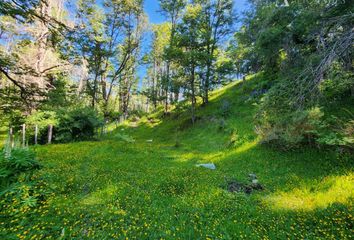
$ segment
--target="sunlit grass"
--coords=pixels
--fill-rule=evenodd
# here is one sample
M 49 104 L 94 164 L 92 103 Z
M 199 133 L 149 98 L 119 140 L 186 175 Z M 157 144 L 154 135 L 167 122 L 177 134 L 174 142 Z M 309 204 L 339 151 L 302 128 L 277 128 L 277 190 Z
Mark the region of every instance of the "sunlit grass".
M 103 204 L 107 201 L 108 201 L 116 194 L 114 193 L 118 191 L 118 189 L 117 187 L 113 185 L 108 185 L 110 186 L 104 187 L 101 191 L 101 189 L 86 196 L 82 199 L 80 200 L 82 204 L 86 205 L 90 205 Z
M 224 94 L 229 90 L 236 86 L 236 85 L 240 84 L 240 81 L 236 81 L 224 87 L 216 90 L 212 92 L 212 94 L 210 96 L 210 101 L 212 101 L 220 97 Z
M 259 142 L 258 140 L 253 140 L 255 141 L 248 142 L 244 144 L 237 148 L 236 147 L 236 151 L 234 152 L 238 153 L 241 153 L 249 150 L 256 146 Z
M 265 198 L 265 202 L 272 208 L 276 210 L 298 210 L 311 211 L 317 209 L 323 209 L 330 206 L 335 203 L 341 203 L 339 204 L 349 205 L 353 204 L 354 192 L 354 173 L 349 174 L 344 176 L 330 176 L 325 178 L 324 180 L 317 184 L 314 183 L 313 186 L 306 186 L 302 188 L 297 188 L 287 192 L 277 192 Z

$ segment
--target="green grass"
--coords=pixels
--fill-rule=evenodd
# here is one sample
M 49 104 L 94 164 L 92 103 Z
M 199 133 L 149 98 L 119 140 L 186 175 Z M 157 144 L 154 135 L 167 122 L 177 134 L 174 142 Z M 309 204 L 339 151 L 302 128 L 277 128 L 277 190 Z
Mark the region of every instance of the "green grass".
M 341 158 L 337 153 L 327 150 L 305 149 L 283 152 L 259 144 L 253 128 L 253 120 L 256 109 L 256 102 L 248 98 L 248 91 L 257 83 L 249 82 L 244 91 L 241 86 L 234 83 L 212 94 L 210 105 L 198 108 L 198 122 L 193 126 L 189 123 L 189 112 L 173 110 L 172 115 L 158 119 L 159 112 L 143 118 L 137 123 L 126 122 L 104 139 L 100 141 L 42 146 L 35 148 L 38 158 L 44 166 L 35 176 L 48 184 L 48 197 L 41 207 L 11 214 L 9 210 L 0 216 L 0 239 L 34 238 L 65 239 L 287 239 L 352 239 L 353 207 L 353 161 L 349 158 Z M 246 182 L 248 173 L 256 173 L 265 190 L 248 195 L 241 193 L 231 193 L 225 190 L 225 178 L 233 178 Z M 196 163 L 216 163 L 217 170 L 197 168 Z M 223 117 L 222 106 L 224 101 L 230 102 L 229 116 Z
M 7 132 L 5 127 L 0 127 L 0 147 L 1 149 L 4 145 L 7 137 Z

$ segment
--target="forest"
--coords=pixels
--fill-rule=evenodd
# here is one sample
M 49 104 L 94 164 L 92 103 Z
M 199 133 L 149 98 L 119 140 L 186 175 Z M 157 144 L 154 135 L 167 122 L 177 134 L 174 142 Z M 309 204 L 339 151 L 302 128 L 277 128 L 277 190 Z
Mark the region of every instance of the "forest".
M 354 2 L 347 0 L 58 0 L 1 0 L 0 5 L 0 239 L 13 239 L 353 239 L 354 152 Z

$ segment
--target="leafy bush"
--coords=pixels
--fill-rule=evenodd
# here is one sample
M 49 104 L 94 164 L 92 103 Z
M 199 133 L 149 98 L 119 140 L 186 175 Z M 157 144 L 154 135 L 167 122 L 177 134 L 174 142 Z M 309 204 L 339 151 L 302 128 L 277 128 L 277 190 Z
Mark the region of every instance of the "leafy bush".
M 0 157 L 0 215 L 7 217 L 19 217 L 23 218 L 26 214 L 32 214 L 31 209 L 38 207 L 39 205 L 43 207 L 47 202 L 46 200 L 49 196 L 51 194 L 47 183 L 37 177 L 35 173 L 41 166 L 39 162 L 35 158 L 34 152 L 27 148 L 18 148 L 10 149 L 8 146 L 1 150 Z
M 297 111 L 293 113 L 286 115 L 274 116 L 270 116 L 265 112 L 263 112 L 263 116 L 260 119 L 260 124 L 256 126 L 256 131 L 262 138 L 263 142 L 272 143 L 283 146 L 287 148 L 298 146 L 305 142 L 308 143 L 314 142 L 318 131 L 324 127 L 325 127 L 325 123 L 322 121 L 323 113 L 320 108 L 313 108 L 306 111 Z
M 341 98 L 347 98 L 351 93 L 351 89 L 353 88 L 354 82 L 354 73 L 351 71 L 344 71 L 340 69 L 340 65 L 336 62 L 328 73 L 328 77 L 323 81 L 319 87 L 320 87 L 320 91 L 323 93 L 324 97 L 331 101 Z
M 19 215 L 17 216 L 22 217 L 27 213 L 31 214 L 30 209 L 46 204 L 46 200 L 52 192 L 49 189 L 48 184 L 42 180 L 30 181 L 26 181 L 21 177 L 18 182 L 12 184 L 8 187 L 3 190 L 0 194 L 1 201 L 0 204 L 0 213 L 3 215 L 12 216 Z
M 51 125 L 53 126 L 53 141 L 60 142 L 65 142 L 90 139 L 95 135 L 95 130 L 103 124 L 103 121 L 96 111 L 90 108 L 86 107 L 76 107 L 68 110 L 66 109 L 60 109 L 56 112 L 52 111 L 38 111 L 27 117 L 26 122 L 28 126 L 28 130 L 27 132 L 32 140 L 34 135 L 34 126 L 37 125 L 39 130 L 38 135 L 39 143 L 47 143 L 48 126 Z
M 130 119 L 135 118 L 141 118 L 146 114 L 142 111 L 140 110 L 131 110 L 129 113 L 129 117 Z
M 93 138 L 95 134 L 95 130 L 103 124 L 103 119 L 99 116 L 97 112 L 91 108 L 84 107 L 82 108 L 77 108 L 67 111 L 61 111 L 59 115 L 59 123 L 54 129 L 54 137 L 55 141 L 60 142 L 67 142 L 72 141 L 85 140 Z
M 332 121 L 335 123 L 331 124 L 327 124 L 327 126 L 331 126 L 332 125 L 336 126 L 335 129 L 331 128 L 332 130 L 333 131 L 329 131 L 329 129 L 325 129 L 325 131 L 316 131 L 317 136 L 317 141 L 319 144 L 335 146 L 348 147 L 346 148 L 354 149 L 354 120 L 349 120 L 348 122 L 344 122 L 336 117 L 332 116 Z
M 105 119 L 111 122 L 118 121 L 119 121 L 120 117 L 122 114 L 121 112 L 115 111 L 109 111 L 109 112 L 105 114 Z
M 271 117 L 264 114 L 256 128 L 256 132 L 261 136 L 263 142 L 276 144 L 287 148 L 291 148 L 301 146 L 302 144 L 325 145 L 347 147 L 353 149 L 354 147 L 354 120 L 350 119 L 346 122 L 334 116 L 324 118 L 324 113 L 320 108 L 316 107 L 308 110 L 298 111 L 288 115 L 272 116 Z
M 1 187 L 7 186 L 12 183 L 17 181 L 19 176 L 24 173 L 30 176 L 34 169 L 38 169 L 40 166 L 39 162 L 35 159 L 35 155 L 32 151 L 27 148 L 15 148 L 11 150 L 9 148 L 5 148 L 1 150 L 0 157 L 0 181 Z

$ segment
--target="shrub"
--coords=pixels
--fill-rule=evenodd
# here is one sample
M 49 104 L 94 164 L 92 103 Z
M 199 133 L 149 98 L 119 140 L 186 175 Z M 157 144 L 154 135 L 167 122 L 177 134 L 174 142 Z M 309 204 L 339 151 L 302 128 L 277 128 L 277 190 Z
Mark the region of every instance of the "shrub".
M 334 116 L 324 118 L 324 113 L 320 108 L 316 107 L 308 110 L 294 112 L 290 114 L 270 117 L 264 111 L 263 114 L 264 114 L 256 128 L 256 132 L 261 136 L 263 142 L 276 144 L 288 148 L 298 147 L 304 144 L 322 145 L 346 147 L 352 149 L 354 148 L 354 121 L 351 119 L 344 121 Z
M 52 194 L 47 183 L 40 179 L 36 175 L 36 170 L 42 166 L 40 164 L 35 158 L 34 152 L 27 148 L 18 148 L 10 149 L 7 145 L 0 153 L 0 216 L 10 217 L 17 216 L 25 219 L 23 215 L 33 213 L 31 209 L 47 204 L 47 200 L 50 194 Z
M 129 113 L 129 117 L 130 119 L 134 118 L 138 118 L 138 119 L 142 118 L 145 114 L 142 110 L 131 110 Z
M 105 114 L 105 119 L 111 122 L 118 121 L 120 120 L 120 115 L 121 117 L 122 113 L 117 111 L 109 111 L 109 112 Z
M 21 174 L 25 174 L 28 176 L 30 176 L 34 169 L 38 169 L 40 166 L 39 162 L 35 159 L 35 155 L 32 151 L 27 148 L 15 148 L 11 150 L 11 149 L 7 147 L 2 149 L 0 155 L 0 181 L 1 187 L 7 186 L 14 182 L 16 182 L 18 178 Z
M 325 127 L 325 124 L 322 120 L 323 114 L 320 108 L 313 108 L 306 111 L 297 111 L 286 115 L 274 116 L 270 116 L 265 112 L 263 112 L 263 117 L 259 118 L 261 123 L 256 126 L 256 131 L 261 137 L 263 142 L 270 143 L 274 143 L 280 145 L 287 148 L 299 146 L 303 143 L 309 143 L 314 142 L 318 133 L 321 129 Z
M 353 89 L 354 79 L 354 75 L 352 71 L 343 71 L 340 66 L 339 62 L 335 62 L 331 68 L 331 71 L 328 72 L 328 77 L 323 81 L 319 87 L 320 87 L 320 91 L 323 93 L 324 97 L 331 101 L 342 98 L 350 98 L 351 92 L 352 87 Z
M 95 134 L 95 130 L 100 127 L 103 123 L 103 119 L 99 116 L 97 112 L 91 108 L 84 107 L 82 108 L 76 108 L 72 110 L 66 111 L 62 111 L 59 115 L 59 123 L 54 129 L 54 137 L 55 141 L 60 142 L 67 142 L 72 141 L 85 140 L 93 138 Z
M 327 128 L 327 131 L 318 131 L 316 132 L 318 137 L 316 141 L 320 144 L 335 146 L 337 146 L 346 147 L 350 149 L 354 149 L 354 120 L 350 120 L 346 122 L 344 122 L 336 117 L 332 116 L 332 118 L 336 127 L 331 131 L 330 132 Z

